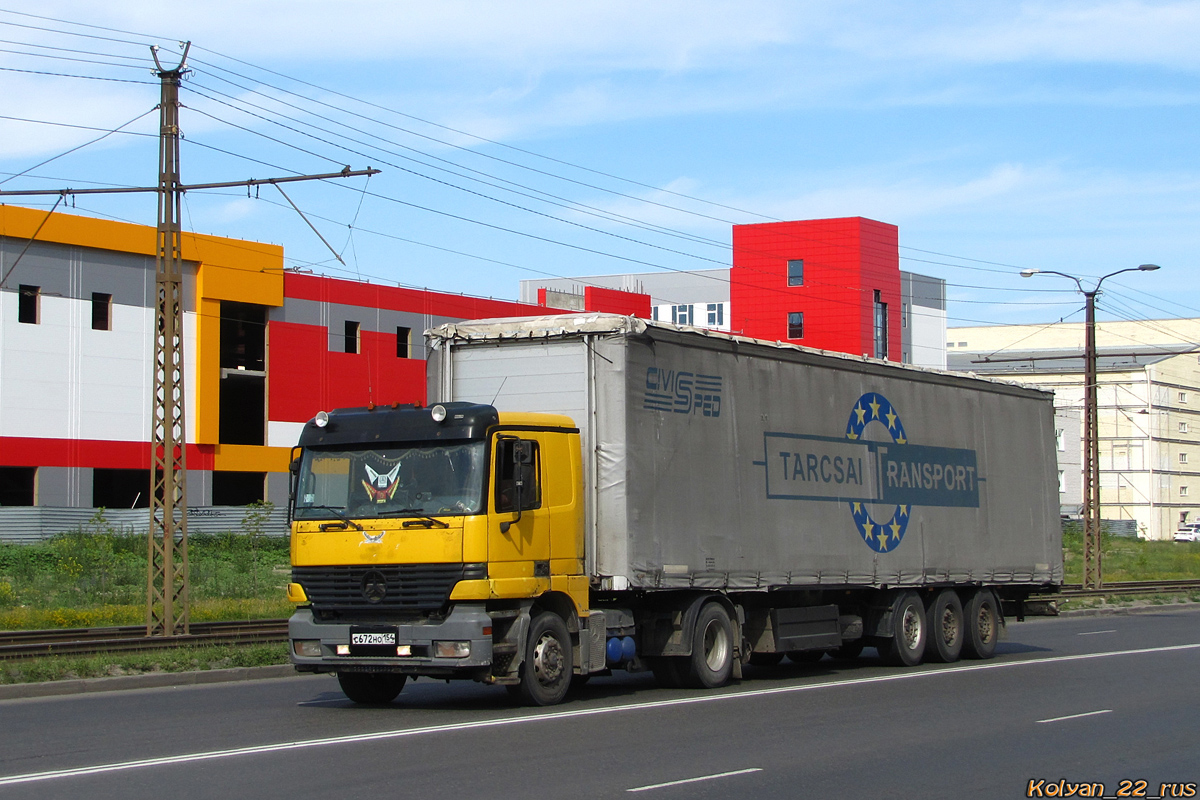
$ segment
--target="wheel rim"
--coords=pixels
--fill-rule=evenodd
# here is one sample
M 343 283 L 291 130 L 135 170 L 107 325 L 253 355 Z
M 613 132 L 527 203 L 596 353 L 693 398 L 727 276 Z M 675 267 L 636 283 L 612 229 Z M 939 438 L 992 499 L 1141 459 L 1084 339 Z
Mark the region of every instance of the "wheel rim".
M 705 661 L 709 669 L 716 673 L 722 670 L 729 657 L 730 647 L 729 634 L 717 620 L 710 620 L 705 629 L 703 639 Z
M 958 620 L 957 616 L 952 608 L 948 607 L 943 610 L 941 621 L 941 629 L 942 641 L 946 644 L 952 646 L 957 642 L 960 634 Z
M 557 683 L 563 674 L 564 662 L 564 655 L 561 644 L 555 636 L 548 632 L 542 635 L 535 646 L 533 661 L 535 675 L 539 683 L 544 686 L 551 686 Z
M 921 623 L 920 616 L 914 608 L 910 605 L 905 608 L 902 619 L 902 634 L 905 645 L 908 650 L 915 650 L 920 642 L 921 632 Z
M 977 628 L 979 639 L 984 643 L 990 643 L 994 635 L 995 628 L 992 610 L 986 603 L 980 606 L 977 622 Z

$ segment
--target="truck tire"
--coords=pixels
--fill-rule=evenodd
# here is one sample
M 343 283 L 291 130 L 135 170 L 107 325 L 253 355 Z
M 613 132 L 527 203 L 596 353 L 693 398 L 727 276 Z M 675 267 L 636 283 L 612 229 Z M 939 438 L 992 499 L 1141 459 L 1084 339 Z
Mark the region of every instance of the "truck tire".
M 683 674 L 683 684 L 689 688 L 714 688 L 725 684 L 732 674 L 734 642 L 730 617 L 724 606 L 718 602 L 709 602 L 702 606 L 697 615 L 692 644 L 692 654 L 685 662 Z
M 525 705 L 538 706 L 554 705 L 562 701 L 569 690 L 573 678 L 572 646 L 568 630 L 562 618 L 552 612 L 542 611 L 530 622 L 525 658 L 522 664 L 518 694 Z
M 964 612 L 965 621 L 962 654 L 965 658 L 978 659 L 990 659 L 994 654 L 999 635 L 1000 617 L 1000 610 L 994 593 L 989 589 L 977 589 L 968 596 Z
M 884 663 L 893 666 L 915 666 L 921 663 L 925 649 L 927 635 L 926 612 L 919 595 L 912 591 L 906 591 L 901 594 L 893 605 L 891 623 L 892 636 L 882 641 L 878 648 Z
M 927 642 L 925 653 L 925 661 L 951 663 L 959 659 L 963 647 L 964 637 L 964 621 L 962 604 L 956 592 L 951 589 L 943 589 L 936 597 L 928 611 Z
M 399 695 L 406 681 L 406 675 L 393 673 L 375 673 L 339 672 L 337 676 L 340 687 L 348 699 L 358 704 L 388 704 Z

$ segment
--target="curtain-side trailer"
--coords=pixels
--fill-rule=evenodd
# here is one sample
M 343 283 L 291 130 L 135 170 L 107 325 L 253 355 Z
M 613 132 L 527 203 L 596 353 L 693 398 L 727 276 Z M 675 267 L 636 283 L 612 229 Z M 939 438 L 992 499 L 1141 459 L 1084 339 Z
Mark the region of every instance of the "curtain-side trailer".
M 612 315 L 582 314 L 453 324 L 430 331 L 428 406 L 374 406 L 321 413 L 305 426 L 293 466 L 291 658 L 300 671 L 334 672 L 352 701 L 388 702 L 411 676 L 465 678 L 506 685 L 531 705 L 560 702 L 573 679 L 614 669 L 651 670 L 663 684 L 711 688 L 740 676 L 742 663 L 855 656 L 867 645 L 897 665 L 991 657 L 1004 623 L 1001 603 L 1060 585 L 1063 576 L 1051 394 L 1029 387 Z

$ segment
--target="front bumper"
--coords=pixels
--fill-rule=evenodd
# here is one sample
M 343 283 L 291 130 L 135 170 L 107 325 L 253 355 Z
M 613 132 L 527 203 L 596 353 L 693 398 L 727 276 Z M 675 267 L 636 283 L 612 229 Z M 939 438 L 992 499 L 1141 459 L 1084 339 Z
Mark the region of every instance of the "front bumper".
M 320 623 L 314 619 L 310 608 L 298 608 L 289 621 L 289 653 L 292 664 L 301 672 L 346 672 L 381 671 L 440 677 L 458 677 L 482 679 L 489 674 L 492 661 L 492 636 L 483 632 L 492 625 L 492 620 L 482 605 L 457 604 L 443 621 L 387 624 L 397 631 L 397 645 L 410 645 L 413 655 L 408 656 L 382 655 L 338 655 L 338 645 L 349 646 L 352 623 Z M 432 644 L 436 641 L 470 641 L 470 654 L 460 658 L 435 657 Z M 295 640 L 320 641 L 321 656 L 309 657 L 296 655 Z M 369 627 L 375 629 L 381 626 L 373 620 Z

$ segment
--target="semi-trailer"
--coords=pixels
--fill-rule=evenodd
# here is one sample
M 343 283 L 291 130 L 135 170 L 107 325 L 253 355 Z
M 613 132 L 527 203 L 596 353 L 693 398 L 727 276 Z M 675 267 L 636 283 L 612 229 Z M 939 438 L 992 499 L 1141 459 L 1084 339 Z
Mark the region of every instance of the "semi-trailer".
M 290 600 L 298 604 L 289 624 L 291 659 L 299 671 L 334 673 L 351 701 L 380 704 L 395 699 L 408 677 L 461 678 L 506 686 L 529 705 L 561 702 L 572 682 L 615 669 L 650 670 L 662 684 L 705 688 L 741 677 L 742 664 L 857 656 L 866 645 L 895 666 L 991 657 L 1004 627 L 1003 603 L 1060 586 L 1063 576 L 1052 394 L 1022 385 L 614 315 L 580 314 L 448 324 L 429 331 L 428 405 L 376 405 L 318 413 L 303 429 L 293 462 Z

